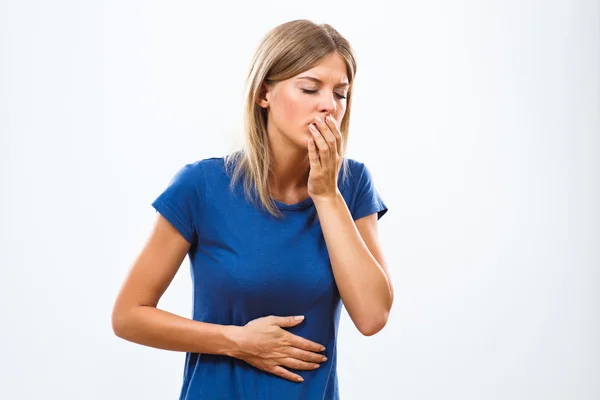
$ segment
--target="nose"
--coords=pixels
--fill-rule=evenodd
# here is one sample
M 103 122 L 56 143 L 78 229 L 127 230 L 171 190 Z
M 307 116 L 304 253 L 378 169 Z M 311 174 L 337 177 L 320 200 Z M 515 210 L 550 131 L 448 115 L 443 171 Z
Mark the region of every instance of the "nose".
M 319 106 L 319 110 L 323 117 L 324 117 L 330 114 L 335 114 L 337 107 L 334 93 L 330 93 L 332 94 L 326 94 L 322 96 Z

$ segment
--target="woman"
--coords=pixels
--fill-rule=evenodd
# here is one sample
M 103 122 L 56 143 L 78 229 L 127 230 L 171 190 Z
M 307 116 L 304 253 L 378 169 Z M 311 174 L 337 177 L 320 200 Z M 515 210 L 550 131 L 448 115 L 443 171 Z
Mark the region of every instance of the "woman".
M 373 335 L 385 326 L 393 299 L 393 290 L 377 237 L 377 221 L 387 210 L 364 164 L 344 157 L 348 134 L 352 86 L 357 66 L 349 43 L 329 25 L 317 25 L 304 19 L 282 24 L 268 32 L 255 54 L 248 77 L 245 116 L 245 149 L 220 158 L 207 158 L 184 166 L 152 204 L 159 213 L 153 231 L 123 285 L 114 306 L 112 322 L 116 336 L 151 347 L 187 352 L 181 399 L 338 399 L 336 368 L 336 337 L 342 301 L 355 325 L 363 335 Z M 193 319 L 184 318 L 156 308 L 160 298 L 169 285 L 186 255 L 190 257 L 193 285 Z

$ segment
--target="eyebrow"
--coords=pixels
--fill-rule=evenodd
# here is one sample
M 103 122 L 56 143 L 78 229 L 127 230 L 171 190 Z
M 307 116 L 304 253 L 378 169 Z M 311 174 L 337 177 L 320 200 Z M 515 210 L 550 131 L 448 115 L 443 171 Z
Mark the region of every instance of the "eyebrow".
M 297 78 L 300 79 L 305 79 L 313 81 L 319 84 L 323 84 L 323 82 L 317 78 L 315 77 L 308 76 L 304 76 L 302 77 Z M 336 87 L 348 87 L 349 85 L 349 83 L 339 83 L 334 86 Z

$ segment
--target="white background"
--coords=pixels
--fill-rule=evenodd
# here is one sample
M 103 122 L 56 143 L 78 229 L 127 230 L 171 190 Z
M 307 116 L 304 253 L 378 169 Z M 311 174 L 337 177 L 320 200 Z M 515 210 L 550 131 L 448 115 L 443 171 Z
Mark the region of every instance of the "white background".
M 153 349 L 120 340 L 111 331 L 110 310 L 125 274 L 144 243 L 156 214 L 150 204 L 184 163 L 228 153 L 239 129 L 243 82 L 254 49 L 268 29 L 298 17 L 331 24 L 350 40 L 359 58 L 348 156 L 367 164 L 390 211 L 380 222 L 380 235 L 397 294 L 388 327 L 371 338 L 361 336 L 344 313 L 339 338 L 339 374 L 342 399 L 502 399 L 600 399 L 600 317 L 598 289 L 600 273 L 600 139 L 600 4 L 596 1 L 388 1 L 221 2 L 209 5 L 200 1 L 5 1 L 0 1 L 0 399 L 174 399 L 179 395 L 184 354 Z M 187 258 L 159 307 L 188 317 L 191 311 L 191 288 Z

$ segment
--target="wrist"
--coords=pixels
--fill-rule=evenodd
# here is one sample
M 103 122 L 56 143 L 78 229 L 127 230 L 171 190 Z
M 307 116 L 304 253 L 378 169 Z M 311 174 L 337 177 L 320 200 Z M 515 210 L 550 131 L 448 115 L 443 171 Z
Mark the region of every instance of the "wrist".
M 222 334 L 224 345 L 220 353 L 227 356 L 235 358 L 239 358 L 242 353 L 241 348 L 243 336 L 243 326 L 229 325 L 224 325 L 222 329 Z
M 323 195 L 313 196 L 313 201 L 315 205 L 326 204 L 334 204 L 340 201 L 344 201 L 343 197 L 341 193 L 338 188 L 335 193 L 326 195 Z

